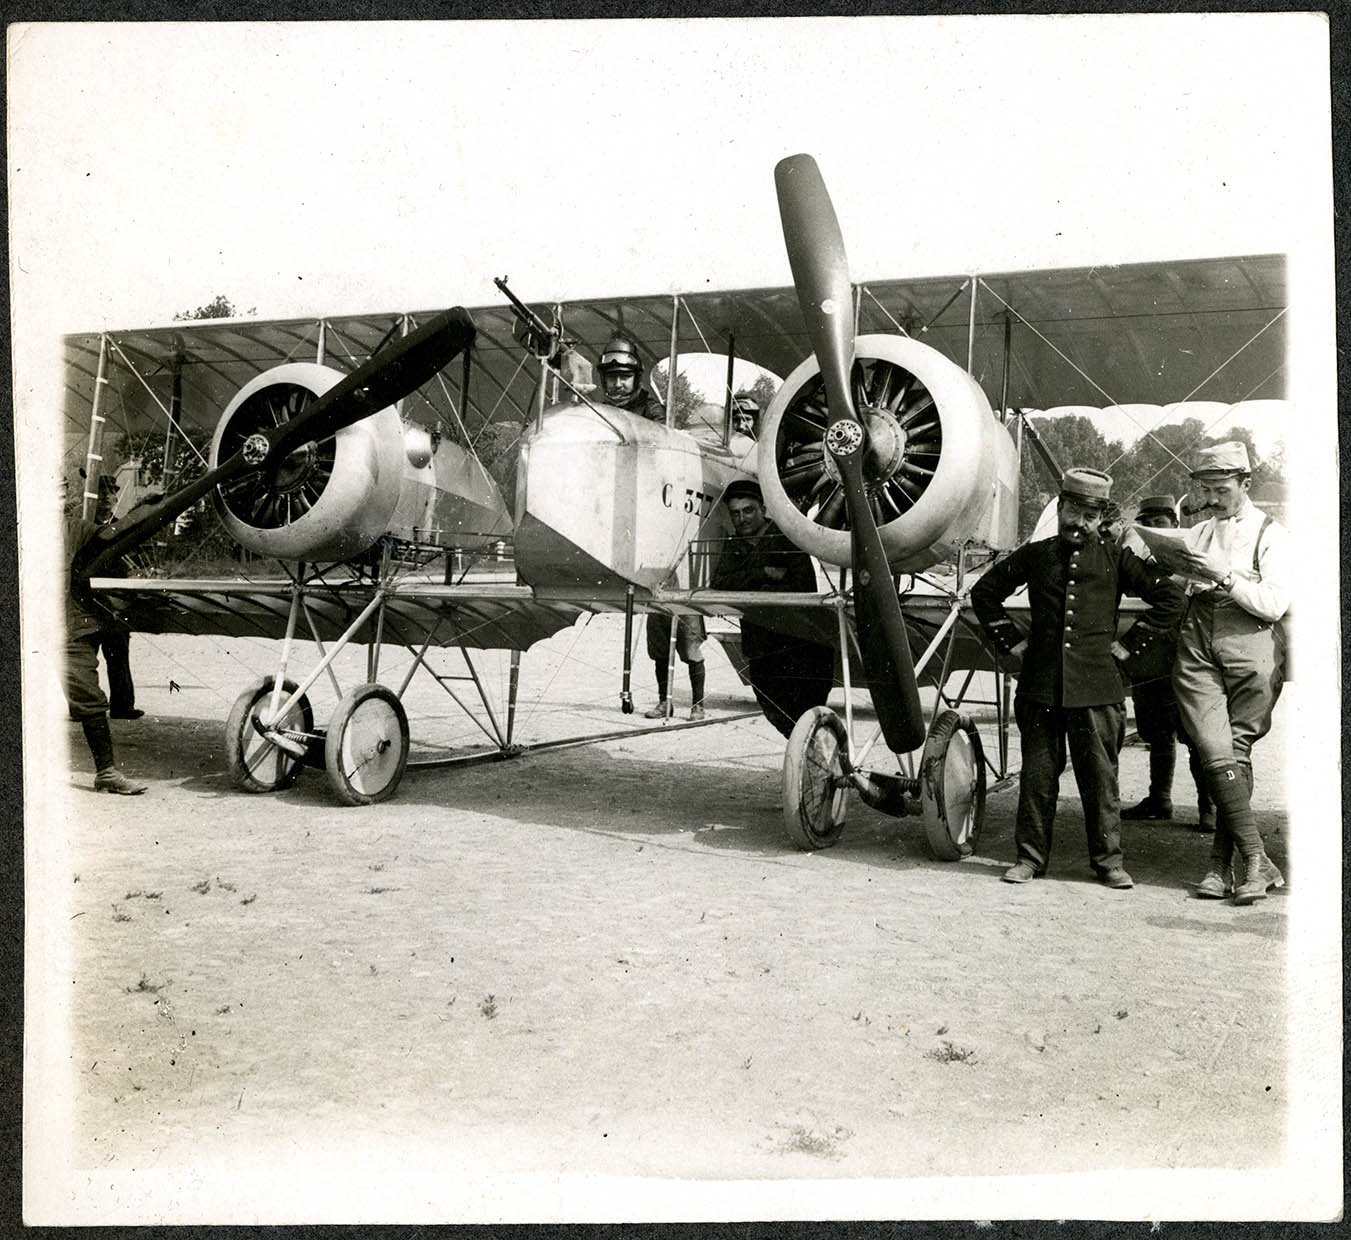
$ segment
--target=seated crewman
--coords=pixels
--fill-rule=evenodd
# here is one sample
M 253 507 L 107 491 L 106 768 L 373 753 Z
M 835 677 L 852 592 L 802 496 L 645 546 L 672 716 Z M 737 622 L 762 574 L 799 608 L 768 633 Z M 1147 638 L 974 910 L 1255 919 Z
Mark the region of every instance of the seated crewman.
M 602 350 L 598 366 L 602 398 L 606 404 L 660 422 L 665 420 L 665 410 L 641 382 L 642 367 L 635 344 L 630 338 L 621 334 L 611 338 Z

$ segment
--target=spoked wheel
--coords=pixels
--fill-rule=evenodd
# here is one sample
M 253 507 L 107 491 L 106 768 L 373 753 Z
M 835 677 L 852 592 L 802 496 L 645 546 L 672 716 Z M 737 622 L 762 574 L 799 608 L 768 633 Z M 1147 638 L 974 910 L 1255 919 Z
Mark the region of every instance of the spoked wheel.
M 803 849 L 814 850 L 830 846 L 838 839 L 845 822 L 849 782 L 846 774 L 847 736 L 843 722 L 831 709 L 819 705 L 806 712 L 799 719 L 788 740 L 783 769 L 783 804 L 785 828 L 789 839 Z
M 269 707 L 275 679 L 269 676 L 251 685 L 237 699 L 228 717 L 225 730 L 226 754 L 230 777 L 237 787 L 254 792 L 273 792 L 291 787 L 299 776 L 303 760 L 265 738 L 255 721 Z M 308 698 L 302 695 L 279 720 L 270 725 L 270 730 L 292 734 L 295 739 L 301 739 L 297 734 L 313 734 L 313 714 Z M 286 680 L 283 684 L 283 696 L 288 698 L 297 687 L 294 681 Z
M 952 710 L 945 710 L 937 717 L 927 737 L 921 762 L 920 781 L 923 821 L 930 848 L 937 859 L 953 861 L 968 856 L 973 851 L 983 825 L 986 783 L 982 743 L 974 724 Z
M 346 694 L 338 705 L 327 732 L 325 744 L 325 764 L 332 784 L 339 797 L 349 805 L 371 804 L 386 799 L 396 790 L 406 767 L 409 750 L 409 729 L 406 714 L 398 697 L 382 684 L 366 683 Z

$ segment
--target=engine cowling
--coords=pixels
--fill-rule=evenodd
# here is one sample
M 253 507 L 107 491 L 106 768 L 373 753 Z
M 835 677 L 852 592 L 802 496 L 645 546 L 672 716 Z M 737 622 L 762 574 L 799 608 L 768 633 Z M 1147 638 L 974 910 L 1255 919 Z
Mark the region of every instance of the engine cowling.
M 870 436 L 865 472 L 869 497 L 890 565 L 897 571 L 916 571 L 953 557 L 961 543 L 976 542 L 999 549 L 1015 545 L 1018 474 L 1015 448 L 1006 429 L 997 422 L 981 389 L 964 370 L 930 347 L 905 336 L 862 335 L 855 340 L 854 402 Z M 851 539 L 848 514 L 835 466 L 823 442 L 829 418 L 819 367 L 812 356 L 789 375 L 768 408 L 759 444 L 759 479 L 769 516 L 789 538 L 820 560 L 840 566 L 851 563 Z
M 248 550 L 282 559 L 328 562 L 345 560 L 361 553 L 386 532 L 399 501 L 407 463 L 402 422 L 395 408 L 388 407 L 338 432 L 332 439 L 304 444 L 278 463 L 225 484 L 212 493 L 216 509 L 229 534 Z M 212 440 L 210 467 L 234 455 L 249 435 L 291 419 L 344 378 L 340 371 L 315 363 L 287 363 L 262 373 L 242 388 L 223 412 Z

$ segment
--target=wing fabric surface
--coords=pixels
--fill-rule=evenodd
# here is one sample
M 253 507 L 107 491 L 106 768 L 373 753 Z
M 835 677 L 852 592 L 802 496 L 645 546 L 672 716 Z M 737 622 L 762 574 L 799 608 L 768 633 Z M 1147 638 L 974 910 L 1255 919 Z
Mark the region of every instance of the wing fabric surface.
M 971 371 L 995 402 L 1007 377 L 1008 403 L 1029 408 L 1135 402 L 1165 404 L 1186 398 L 1233 401 L 1284 397 L 1286 261 L 1281 254 L 983 275 L 977 278 L 973 321 L 969 275 L 855 282 L 859 333 L 908 331 L 965 367 L 971 342 Z M 347 371 L 365 361 L 393 333 L 431 318 L 431 310 L 284 320 L 209 320 L 108 333 L 105 414 L 113 431 L 165 427 L 170 414 L 189 427 L 209 428 L 234 394 L 259 372 L 283 362 L 320 360 Z M 404 415 L 471 440 L 490 421 L 529 420 L 537 378 L 512 336 L 513 317 L 507 305 L 469 308 L 479 335 L 467 373 L 453 365 L 405 402 Z M 811 351 L 793 287 L 694 292 L 679 297 L 678 350 L 692 353 L 724 349 L 731 333 L 739 355 L 784 377 Z M 621 321 L 651 363 L 668 354 L 674 297 L 616 296 L 566 302 L 561 311 L 567 334 L 593 353 Z M 66 335 L 66 432 L 77 440 L 86 436 L 104 332 Z M 1005 359 L 1005 323 L 1010 314 L 1009 359 Z

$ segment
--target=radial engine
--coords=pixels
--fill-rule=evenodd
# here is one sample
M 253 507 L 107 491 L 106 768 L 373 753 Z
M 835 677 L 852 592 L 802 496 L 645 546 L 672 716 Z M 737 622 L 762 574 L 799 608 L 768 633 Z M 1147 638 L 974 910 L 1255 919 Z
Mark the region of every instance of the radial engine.
M 962 544 L 976 544 L 999 550 L 1017 544 L 1018 459 L 1010 433 L 995 417 L 982 390 L 966 371 L 932 348 L 909 337 L 860 335 L 855 344 L 854 397 L 868 440 L 864 467 L 869 499 L 891 568 L 911 573 L 954 558 Z M 847 566 L 851 560 L 851 540 L 846 503 L 826 436 L 858 429 L 845 422 L 832 431 L 818 364 L 812 356 L 789 375 L 767 410 L 759 448 L 759 479 L 769 515 L 791 540 L 825 562 Z

